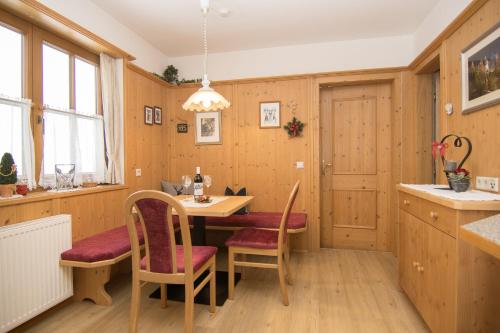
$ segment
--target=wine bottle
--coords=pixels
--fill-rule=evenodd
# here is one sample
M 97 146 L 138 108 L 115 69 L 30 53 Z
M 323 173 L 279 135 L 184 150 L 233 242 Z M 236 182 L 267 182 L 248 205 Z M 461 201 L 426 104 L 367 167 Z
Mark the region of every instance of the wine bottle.
M 193 180 L 194 194 L 194 199 L 196 200 L 200 199 L 203 195 L 203 179 L 200 173 L 200 167 L 196 167 L 196 173 Z

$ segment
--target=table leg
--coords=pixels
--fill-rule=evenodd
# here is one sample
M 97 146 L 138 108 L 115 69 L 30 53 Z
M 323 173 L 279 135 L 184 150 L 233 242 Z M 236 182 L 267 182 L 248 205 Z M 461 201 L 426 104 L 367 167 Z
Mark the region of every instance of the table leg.
M 194 216 L 193 219 L 193 223 L 194 227 L 192 233 L 192 245 L 197 246 L 205 246 L 206 244 L 206 238 L 205 221 L 205 217 L 203 216 Z

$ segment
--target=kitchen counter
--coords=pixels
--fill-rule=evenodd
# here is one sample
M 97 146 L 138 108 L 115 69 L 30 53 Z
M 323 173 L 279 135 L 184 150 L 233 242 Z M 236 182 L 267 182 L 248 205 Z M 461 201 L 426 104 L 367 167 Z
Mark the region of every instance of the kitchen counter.
M 477 247 L 483 251 L 492 255 L 499 259 L 500 259 L 500 214 L 461 226 L 459 232 L 459 237 L 470 244 Z

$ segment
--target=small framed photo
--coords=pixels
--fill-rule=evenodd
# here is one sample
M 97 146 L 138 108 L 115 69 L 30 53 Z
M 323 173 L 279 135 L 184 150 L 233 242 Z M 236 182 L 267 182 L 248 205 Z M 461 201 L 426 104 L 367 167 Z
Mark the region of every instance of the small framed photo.
M 154 109 L 154 123 L 160 125 L 162 124 L 162 111 L 161 107 L 155 106 Z
M 280 128 L 280 101 L 274 101 L 272 102 L 260 102 L 260 128 Z
M 153 125 L 153 108 L 149 106 L 145 106 L 144 109 L 144 123 L 147 125 Z
M 498 24 L 473 43 L 461 53 L 462 71 L 462 113 L 466 113 L 484 108 L 496 104 L 500 102 L 500 24 Z
M 196 130 L 195 133 L 195 141 L 197 145 L 216 144 L 222 144 L 221 133 L 221 116 L 220 111 L 215 111 L 213 112 L 196 112 L 195 115 Z

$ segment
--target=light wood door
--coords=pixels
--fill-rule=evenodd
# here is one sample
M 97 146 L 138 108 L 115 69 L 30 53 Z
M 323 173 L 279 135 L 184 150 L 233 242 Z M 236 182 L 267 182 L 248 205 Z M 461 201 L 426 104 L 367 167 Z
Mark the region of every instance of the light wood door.
M 321 139 L 322 169 L 321 186 L 322 190 L 321 235 L 321 247 L 389 250 L 391 234 L 389 214 L 391 163 L 391 85 L 387 83 L 379 84 L 324 88 L 321 91 Z

